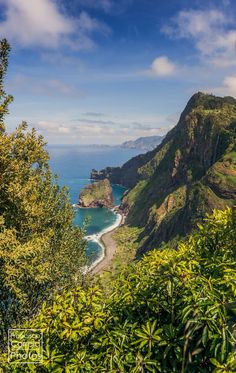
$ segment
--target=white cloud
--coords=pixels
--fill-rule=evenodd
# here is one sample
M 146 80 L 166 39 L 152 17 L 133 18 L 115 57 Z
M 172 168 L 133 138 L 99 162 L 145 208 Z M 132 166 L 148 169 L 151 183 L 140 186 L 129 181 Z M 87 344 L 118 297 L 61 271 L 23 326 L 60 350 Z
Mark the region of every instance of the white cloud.
M 200 54 L 200 57 L 204 63 L 213 64 L 218 67 L 226 67 L 232 65 L 236 65 L 236 29 L 233 28 L 234 24 L 233 16 L 216 9 L 204 10 L 191 10 L 180 11 L 170 24 L 162 28 L 162 31 L 169 36 L 175 38 L 183 38 L 190 39 Z
M 146 72 L 150 75 L 155 76 L 165 77 L 166 76 L 170 76 L 176 73 L 177 69 L 176 65 L 166 56 L 159 56 L 161 57 L 157 57 L 152 63 L 149 70 Z
M 0 22 L 0 35 L 8 39 L 12 42 L 16 42 L 23 47 L 40 46 L 48 48 L 55 48 L 59 47 L 61 43 L 66 44 L 72 48 L 79 49 L 91 48 L 95 45 L 93 41 L 90 37 L 90 34 L 96 31 L 105 34 L 109 33 L 109 28 L 102 23 L 92 18 L 83 11 L 77 19 L 69 17 L 61 13 L 55 2 L 51 0 L 0 0 L 1 4 L 5 7 L 4 19 Z
M 71 4 L 72 2 L 72 7 L 75 6 L 82 6 L 87 8 L 103 10 L 106 13 L 116 14 L 120 14 L 122 13 L 132 4 L 133 0 L 118 0 L 120 1 L 114 0 L 70 0 Z
M 96 18 L 91 18 L 87 13 L 83 11 L 80 15 L 77 22 L 78 28 L 79 29 L 83 32 L 89 32 L 89 33 L 100 30 L 99 31 L 105 34 L 109 34 L 110 32 L 110 31 L 109 27 L 95 19 Z
M 223 82 L 223 86 L 225 87 L 227 94 L 229 94 L 235 96 L 236 96 L 236 75 L 232 76 L 229 76 L 225 77 L 224 81 Z
M 113 6 L 113 1 L 109 0 L 77 0 L 72 0 L 72 6 L 81 6 L 93 9 L 101 9 L 106 12 L 109 12 Z M 73 1 L 74 1 L 74 5 L 73 2 Z
M 92 117 L 103 117 L 106 115 L 104 113 L 96 112 L 87 112 L 82 114 L 85 116 Z
M 8 90 L 15 94 L 15 92 L 24 92 L 24 94 L 31 94 L 51 96 L 56 96 L 60 95 L 67 96 L 73 96 L 84 97 L 86 94 L 86 92 L 71 84 L 59 79 L 48 79 L 44 80 L 42 79 L 38 80 L 34 78 L 27 76 L 23 74 L 16 74 L 8 83 Z
M 197 10 L 193 10 L 189 9 L 191 10 L 180 11 L 173 21 L 173 25 L 163 27 L 162 31 L 172 36 L 177 37 L 192 37 L 196 38 L 206 34 L 210 32 L 213 28 L 218 27 L 226 22 L 225 17 L 223 13 L 217 10 L 208 10 L 210 11 L 204 10 L 205 11 Z
M 111 123 L 100 121 L 82 122 L 82 120 L 76 123 L 45 120 L 40 120 L 33 126 L 47 138 L 56 138 L 60 142 L 75 142 L 79 143 L 83 138 L 83 143 L 118 143 L 126 140 L 135 139 L 142 136 L 147 136 L 163 134 L 164 129 L 159 127 L 154 124 L 150 125 L 136 122 L 129 123 L 119 122 L 109 122 Z
M 233 96 L 236 97 L 236 75 L 231 75 L 225 77 L 222 83 L 222 86 L 218 87 L 215 87 L 213 88 L 207 90 L 216 94 Z
M 111 10 L 112 6 L 112 2 L 109 0 L 96 0 L 96 3 L 100 3 L 101 8 L 105 11 L 106 11 L 106 12 Z
M 51 51 L 43 51 L 41 54 L 41 58 L 43 62 L 58 66 L 72 66 L 74 70 L 75 69 L 77 68 L 81 70 L 84 69 L 84 65 L 80 58 L 72 56 L 64 55 L 63 52 L 59 51 L 53 51 L 55 50 Z
M 1 35 L 11 39 L 19 41 L 22 45 L 27 46 L 35 44 L 42 44 L 48 47 L 54 47 L 58 45 L 61 36 L 69 35 L 74 29 L 74 23 L 61 14 L 59 12 L 55 4 L 49 0 L 31 0 L 31 3 L 27 0 L 5 0 L 6 11 L 5 15 L 6 19 L 0 23 L 0 31 Z
M 47 92 L 51 94 L 54 92 L 54 93 L 58 93 L 64 95 L 74 95 L 78 93 L 77 89 L 70 84 L 64 82 L 57 79 L 50 79 L 47 81 L 39 87 L 38 92 L 41 93 L 45 93 Z

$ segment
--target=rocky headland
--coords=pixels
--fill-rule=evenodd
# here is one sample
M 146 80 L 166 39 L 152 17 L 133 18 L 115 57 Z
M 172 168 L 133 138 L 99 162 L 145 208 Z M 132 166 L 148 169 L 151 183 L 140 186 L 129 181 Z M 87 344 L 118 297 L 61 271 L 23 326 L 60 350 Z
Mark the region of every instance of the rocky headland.
M 79 196 L 79 199 L 78 206 L 84 208 L 95 208 L 100 207 L 109 208 L 113 208 L 114 198 L 113 200 L 112 188 L 110 183 L 108 179 L 105 179 L 88 185 L 82 190 Z

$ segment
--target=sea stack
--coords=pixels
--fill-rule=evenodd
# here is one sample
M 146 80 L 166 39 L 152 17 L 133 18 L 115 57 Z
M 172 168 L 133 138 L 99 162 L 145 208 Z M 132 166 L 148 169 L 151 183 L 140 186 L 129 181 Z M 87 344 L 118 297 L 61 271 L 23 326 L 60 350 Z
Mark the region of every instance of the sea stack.
M 86 208 L 98 208 L 96 207 L 112 208 L 113 206 L 114 198 L 113 200 L 112 188 L 110 183 L 108 179 L 105 179 L 88 185 L 82 190 L 79 196 L 79 204 L 78 202 L 79 207 Z

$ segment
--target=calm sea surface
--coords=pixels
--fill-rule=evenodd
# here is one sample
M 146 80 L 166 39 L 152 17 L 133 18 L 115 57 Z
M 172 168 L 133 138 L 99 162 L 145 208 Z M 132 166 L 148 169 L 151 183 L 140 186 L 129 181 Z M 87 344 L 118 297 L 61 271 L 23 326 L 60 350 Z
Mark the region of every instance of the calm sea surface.
M 62 186 L 66 186 L 69 188 L 72 204 L 77 203 L 79 194 L 81 190 L 85 185 L 90 183 L 89 177 L 92 168 L 101 169 L 107 166 L 120 166 L 131 158 L 140 153 L 140 151 L 135 149 L 124 149 L 109 147 L 85 147 L 61 145 L 52 145 L 47 147 L 50 154 L 50 164 L 53 172 L 59 176 L 59 184 Z M 89 218 L 89 222 L 87 228 L 87 234 L 92 235 L 98 233 L 102 230 L 107 228 L 116 221 L 116 216 L 111 210 L 98 208 L 94 209 L 79 209 L 75 208 L 75 213 L 76 211 L 74 223 L 76 225 L 82 226 L 86 218 Z M 102 249 L 96 242 L 90 241 L 88 243 L 87 252 L 90 262 L 94 261 L 101 255 Z M 123 187 L 117 185 L 113 185 L 113 194 L 115 201 L 115 205 L 119 204 L 122 196 L 125 190 Z

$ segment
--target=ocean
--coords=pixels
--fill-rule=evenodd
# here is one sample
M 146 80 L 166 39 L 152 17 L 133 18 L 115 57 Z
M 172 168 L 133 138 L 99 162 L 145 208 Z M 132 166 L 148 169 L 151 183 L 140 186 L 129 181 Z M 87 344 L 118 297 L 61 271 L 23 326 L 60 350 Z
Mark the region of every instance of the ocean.
M 120 166 L 128 160 L 136 155 L 142 152 L 136 149 L 124 149 L 116 147 L 83 146 L 67 145 L 49 145 L 48 149 L 50 156 L 50 164 L 52 171 L 58 175 L 58 182 L 60 186 L 66 186 L 69 188 L 71 203 L 76 205 L 81 190 L 84 186 L 90 183 L 90 173 L 93 167 L 99 170 L 108 166 Z M 103 248 L 96 239 L 97 235 L 111 226 L 116 222 L 117 217 L 115 213 L 109 209 L 98 208 L 92 209 L 83 209 L 75 208 L 75 215 L 74 224 L 82 227 L 86 222 L 86 234 L 95 238 L 88 241 L 86 253 L 88 257 L 89 265 L 99 260 L 103 253 Z M 119 204 L 126 188 L 118 185 L 112 185 L 115 206 Z

